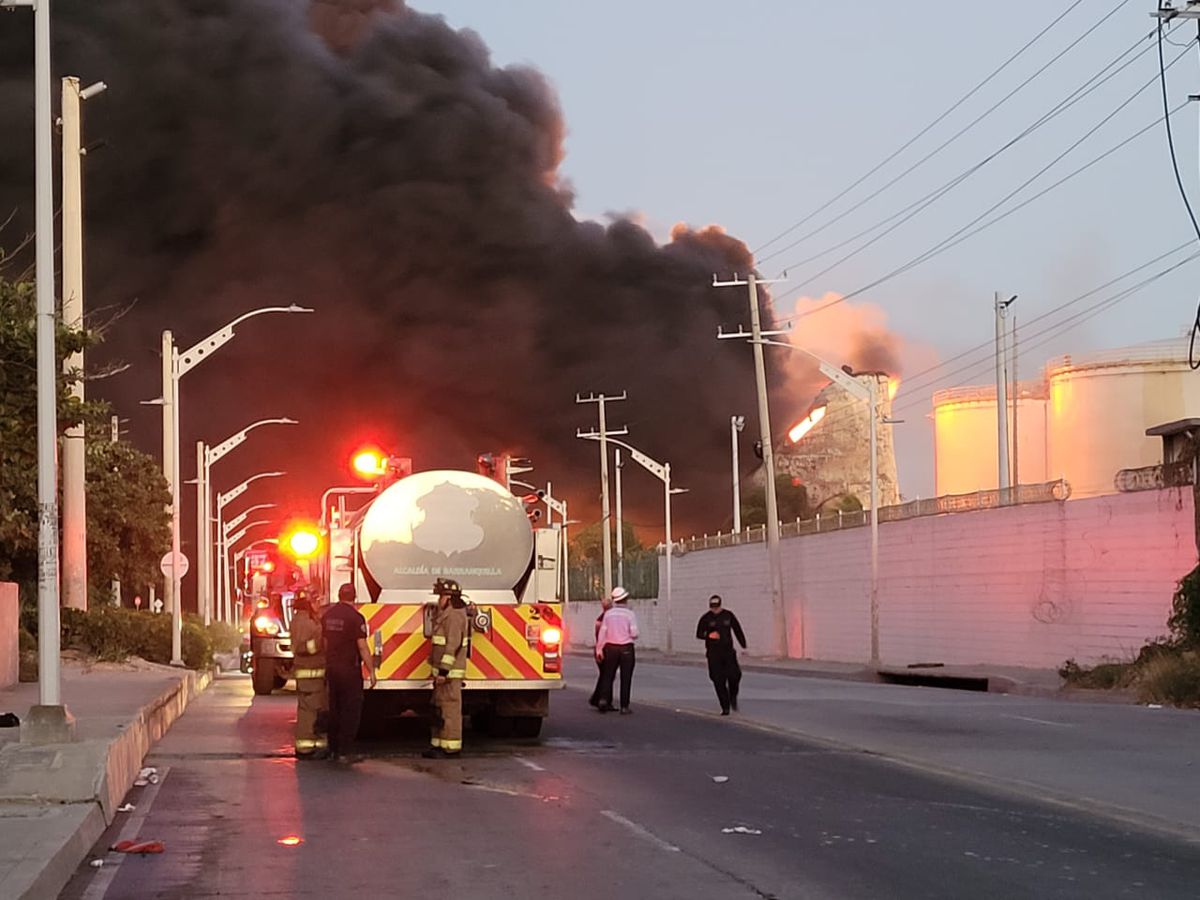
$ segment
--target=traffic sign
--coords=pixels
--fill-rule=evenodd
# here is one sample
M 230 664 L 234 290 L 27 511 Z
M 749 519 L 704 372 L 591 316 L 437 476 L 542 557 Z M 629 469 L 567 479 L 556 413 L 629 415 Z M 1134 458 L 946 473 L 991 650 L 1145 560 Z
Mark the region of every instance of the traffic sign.
M 160 569 L 165 578 L 173 578 L 172 567 L 172 553 L 169 552 L 162 557 L 160 564 Z M 179 577 L 182 578 L 186 576 L 189 570 L 189 561 L 186 555 L 182 553 L 178 554 L 179 563 Z
M 152 611 L 156 614 L 162 613 L 164 606 L 163 600 L 160 598 L 155 598 L 151 605 Z

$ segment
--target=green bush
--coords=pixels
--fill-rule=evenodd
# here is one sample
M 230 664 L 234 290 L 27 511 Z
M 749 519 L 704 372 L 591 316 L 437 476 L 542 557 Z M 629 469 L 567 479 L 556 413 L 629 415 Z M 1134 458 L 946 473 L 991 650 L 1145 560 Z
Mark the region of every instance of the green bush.
M 1058 671 L 1059 675 L 1072 687 L 1091 689 L 1111 689 L 1130 686 L 1135 679 L 1137 671 L 1137 663 L 1125 663 L 1114 661 L 1101 663 L 1091 668 L 1083 668 L 1073 659 L 1068 659 Z
M 122 661 L 131 656 L 137 656 L 152 662 L 167 664 L 171 661 L 172 637 L 170 616 L 112 607 L 97 607 L 86 611 L 62 609 L 62 647 L 83 651 L 104 661 Z M 204 626 L 192 621 L 185 621 L 181 631 L 181 654 L 185 665 L 191 668 L 204 668 L 212 663 L 212 643 Z
M 33 682 L 37 680 L 38 670 L 37 639 L 25 627 L 20 627 L 18 632 L 19 646 L 19 682 Z
M 238 627 L 224 622 L 212 622 L 208 627 L 208 633 L 212 647 L 213 653 L 227 653 L 239 651 L 242 641 L 242 632 Z
M 1168 626 L 1175 641 L 1180 645 L 1187 648 L 1200 648 L 1200 567 L 1199 565 L 1181 579 L 1173 596 L 1171 616 L 1168 620 Z
M 1141 670 L 1138 685 L 1139 698 L 1142 702 L 1167 704 L 1183 707 L 1200 707 L 1200 657 L 1194 652 L 1183 652 L 1170 655 L 1163 655 L 1151 660 Z

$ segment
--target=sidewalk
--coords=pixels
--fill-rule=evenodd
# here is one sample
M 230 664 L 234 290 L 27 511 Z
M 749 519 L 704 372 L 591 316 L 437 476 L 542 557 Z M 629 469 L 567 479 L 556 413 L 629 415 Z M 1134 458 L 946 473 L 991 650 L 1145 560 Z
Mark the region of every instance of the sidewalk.
M 1067 690 L 1056 670 L 995 666 L 872 667 L 862 664 L 739 655 L 739 662 L 744 671 L 809 678 L 821 678 L 845 681 L 920 685 L 1064 699 L 1085 699 L 1091 702 L 1131 702 L 1131 696 L 1123 692 Z M 705 666 L 704 654 L 692 652 L 676 653 L 669 657 L 660 650 L 638 650 L 638 659 L 647 663 L 681 666 Z M 590 648 L 572 647 L 570 654 L 588 657 L 592 654 Z
M 211 675 L 133 660 L 125 664 L 87 664 L 64 658 L 62 673 L 63 701 L 76 720 L 76 741 L 66 744 L 35 746 L 20 744 L 18 729 L 0 729 L 0 898 L 55 898 L 108 824 L 137 775 L 147 752 L 184 710 L 192 697 L 206 687 Z M 0 713 L 14 712 L 24 721 L 30 706 L 38 702 L 38 684 L 28 682 L 0 692 Z

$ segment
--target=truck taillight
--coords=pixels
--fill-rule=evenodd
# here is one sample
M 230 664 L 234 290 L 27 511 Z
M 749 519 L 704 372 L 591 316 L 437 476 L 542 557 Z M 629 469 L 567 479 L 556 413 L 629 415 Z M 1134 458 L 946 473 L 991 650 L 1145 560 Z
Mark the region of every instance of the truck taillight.
M 551 626 L 542 629 L 539 640 L 543 659 L 543 671 L 549 673 L 556 673 L 561 672 L 561 648 L 562 632 L 559 628 Z

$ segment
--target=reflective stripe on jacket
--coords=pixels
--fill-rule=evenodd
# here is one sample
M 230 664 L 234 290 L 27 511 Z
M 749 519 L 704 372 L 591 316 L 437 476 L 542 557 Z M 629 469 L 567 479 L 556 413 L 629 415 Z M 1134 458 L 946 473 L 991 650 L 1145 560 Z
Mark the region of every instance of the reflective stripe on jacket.
M 443 610 L 439 609 L 435 613 L 429 661 L 434 673 L 455 679 L 465 678 L 466 670 L 466 659 L 469 635 L 469 625 L 465 609 L 457 609 L 451 606 Z

